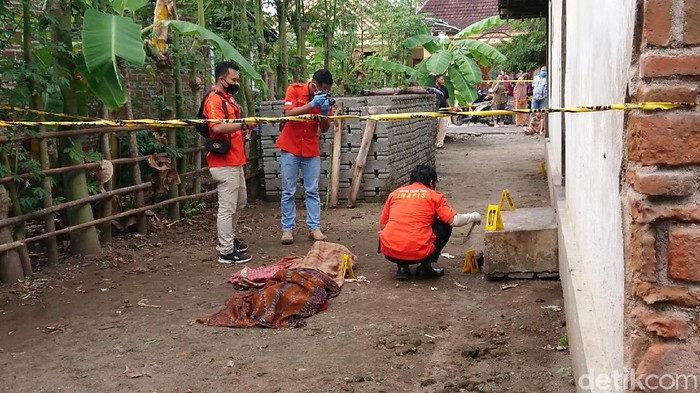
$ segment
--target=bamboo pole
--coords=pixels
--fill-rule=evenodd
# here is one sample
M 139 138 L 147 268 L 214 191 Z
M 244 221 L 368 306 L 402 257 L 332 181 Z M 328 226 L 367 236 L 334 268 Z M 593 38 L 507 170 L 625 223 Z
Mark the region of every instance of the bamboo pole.
M 142 178 L 139 161 L 137 160 L 138 156 L 137 137 L 135 133 L 129 133 L 129 154 L 132 160 L 134 160 L 132 167 L 132 182 L 134 185 L 138 185 L 142 184 Z M 137 216 L 136 225 L 138 234 L 145 235 L 147 232 L 147 218 L 144 213 Z M 140 190 L 135 192 L 134 198 L 135 204 L 137 208 L 142 208 L 145 203 L 144 191 Z
M 330 198 L 329 207 L 334 208 L 338 207 L 339 191 L 340 169 L 340 162 L 342 138 L 342 133 L 344 126 L 344 120 L 339 120 L 335 122 L 333 130 L 334 135 L 332 145 L 332 155 L 330 187 Z M 344 113 L 344 103 L 339 103 L 336 111 L 336 115 Z
M 6 188 L 10 201 L 10 212 L 12 216 L 17 216 L 22 214 L 22 212 L 18 197 L 17 186 L 13 183 L 8 183 Z M 32 274 L 31 261 L 26 247 L 22 247 L 18 252 L 25 275 L 29 275 Z M 21 222 L 16 224 L 14 231 L 14 239 L 21 240 L 25 238 L 26 234 L 24 223 Z M 5 166 L 8 171 L 11 171 L 9 160 L 7 153 L 4 150 L 0 155 L 2 161 L 2 165 Z
M 170 199 L 154 204 L 126 211 L 118 214 L 84 223 L 59 230 L 52 233 L 46 233 L 22 240 L 4 244 L 0 244 L 0 253 L 8 251 L 24 245 L 48 238 L 66 234 L 85 229 L 106 222 L 142 213 L 148 210 L 156 209 L 173 204 L 192 199 L 201 198 L 214 194 L 218 191 L 216 189 L 202 193 L 184 196 Z
M 0 228 L 6 226 L 15 224 L 58 212 L 69 208 L 101 200 L 115 196 L 124 194 L 152 187 L 150 183 L 143 183 L 141 184 L 127 187 L 109 191 L 104 193 L 97 194 L 78 200 L 63 203 L 22 215 L 0 220 Z

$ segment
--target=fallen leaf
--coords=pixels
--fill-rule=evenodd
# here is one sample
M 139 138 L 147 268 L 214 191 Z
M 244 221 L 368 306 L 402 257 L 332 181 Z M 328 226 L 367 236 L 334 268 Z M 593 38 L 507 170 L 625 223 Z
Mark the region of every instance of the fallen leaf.
M 512 283 L 514 284 L 505 284 L 500 287 L 502 288 L 500 289 L 505 290 L 517 287 L 520 285 L 516 283 Z

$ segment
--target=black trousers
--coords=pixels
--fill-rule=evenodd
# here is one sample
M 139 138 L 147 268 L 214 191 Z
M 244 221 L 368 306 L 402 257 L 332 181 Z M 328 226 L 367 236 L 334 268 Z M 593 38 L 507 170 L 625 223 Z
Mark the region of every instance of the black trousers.
M 393 262 L 400 266 L 402 265 L 419 264 L 428 266 L 433 263 L 437 262 L 445 246 L 450 239 L 453 227 L 437 218 L 436 218 L 432 226 L 432 230 L 436 237 L 434 243 L 435 248 L 433 252 L 425 258 L 421 260 L 404 260 L 387 256 L 384 257 L 391 262 Z

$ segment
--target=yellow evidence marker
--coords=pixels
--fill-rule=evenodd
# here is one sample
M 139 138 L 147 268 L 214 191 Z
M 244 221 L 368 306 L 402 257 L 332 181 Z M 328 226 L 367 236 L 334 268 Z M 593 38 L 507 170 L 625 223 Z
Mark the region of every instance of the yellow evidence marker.
M 499 209 L 503 209 L 504 207 L 504 202 L 508 203 L 509 210 L 513 211 L 514 209 L 515 211 L 515 206 L 513 202 L 509 193 L 508 189 L 504 189 L 501 194 L 500 200 L 499 203 Z
M 478 267 L 475 250 L 471 249 L 467 251 L 464 259 L 462 267 L 462 273 L 471 273 L 473 274 L 478 273 L 479 268 Z
M 486 218 L 485 231 L 492 231 L 504 228 L 499 205 L 488 205 L 487 209 Z

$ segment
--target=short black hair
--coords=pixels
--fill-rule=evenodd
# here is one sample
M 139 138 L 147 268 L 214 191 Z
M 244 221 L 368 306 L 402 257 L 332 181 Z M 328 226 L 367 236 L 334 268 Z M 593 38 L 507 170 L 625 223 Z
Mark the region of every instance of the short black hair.
M 315 82 L 319 84 L 324 84 L 333 85 L 333 78 L 331 72 L 326 69 L 320 69 L 313 73 L 312 80 Z
M 427 165 L 422 164 L 417 166 L 410 172 L 410 183 L 418 182 L 430 187 L 432 182 L 437 183 L 438 181 L 438 176 L 434 168 Z
M 218 79 L 219 77 L 228 75 L 229 71 L 229 69 L 233 69 L 237 71 L 239 71 L 239 69 L 238 65 L 233 62 L 229 61 L 222 61 L 218 63 L 217 63 L 215 67 L 215 79 Z

